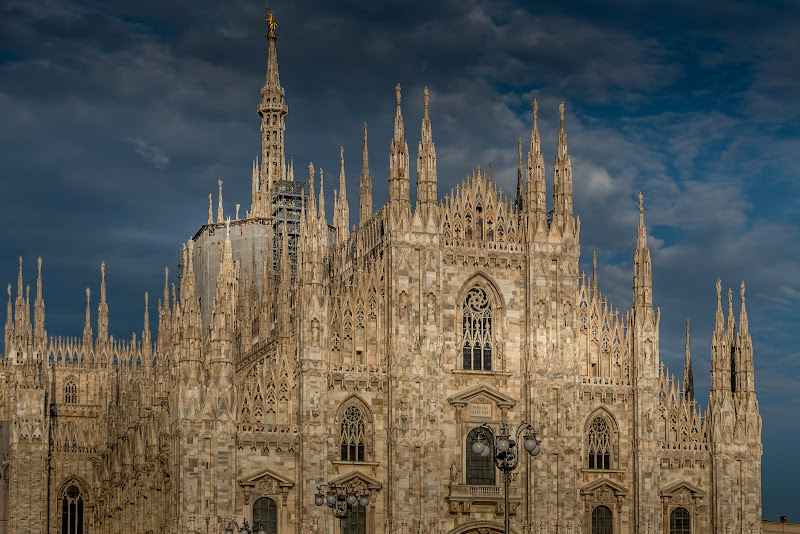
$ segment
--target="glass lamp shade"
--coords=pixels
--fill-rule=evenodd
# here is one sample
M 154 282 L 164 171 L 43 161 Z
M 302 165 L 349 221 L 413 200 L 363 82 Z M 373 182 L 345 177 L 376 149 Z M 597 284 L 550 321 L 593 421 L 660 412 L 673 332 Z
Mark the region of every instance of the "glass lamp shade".
M 225 534 L 234 534 L 234 530 L 232 528 L 228 527 L 225 531 Z
M 239 532 L 239 534 L 250 534 L 250 530 L 245 527 L 242 527 Z
M 537 444 L 536 440 L 531 437 L 526 437 L 525 441 L 524 442 L 524 447 L 526 451 L 531 452 L 536 448 Z
M 265 530 L 263 529 L 262 529 L 258 531 L 258 534 L 267 534 Z
M 475 440 L 472 445 L 472 449 L 473 453 L 478 454 L 482 454 L 487 447 L 486 446 L 483 442 L 479 441 Z
M 335 505 L 337 501 L 337 495 L 333 493 L 329 493 L 326 498 L 326 501 L 328 505 Z
M 324 504 L 325 500 L 322 494 L 316 494 L 315 497 L 315 505 L 317 506 L 321 506 Z M 232 533 L 233 532 L 229 533 L 232 534 Z
M 352 506 L 356 504 L 358 502 L 358 498 L 353 494 L 349 494 L 346 499 L 348 505 Z
M 482 452 L 479 454 L 483 457 L 487 457 L 491 455 L 492 450 L 491 446 L 485 444 L 484 443 Z
M 531 440 L 535 443 L 533 443 L 533 447 L 529 450 L 528 451 L 531 456 L 537 456 L 540 452 L 540 446 L 538 441 L 536 440 Z M 526 445 L 526 449 L 527 451 L 527 447 Z
M 369 499 L 367 496 L 363 496 L 359 501 L 360 506 L 363 507 L 367 507 L 369 503 Z
M 508 439 L 502 438 L 498 440 L 497 445 L 497 449 L 502 452 L 507 452 L 510 446 L 510 442 Z

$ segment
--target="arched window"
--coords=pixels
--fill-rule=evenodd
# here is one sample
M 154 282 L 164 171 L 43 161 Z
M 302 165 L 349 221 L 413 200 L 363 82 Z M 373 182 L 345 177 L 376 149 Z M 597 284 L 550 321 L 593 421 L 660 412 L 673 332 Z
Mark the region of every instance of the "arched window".
M 76 484 L 71 484 L 66 489 L 61 500 L 62 502 L 62 534 L 84 534 L 83 524 L 84 500 L 80 489 Z
M 605 418 L 598 416 L 593 420 L 589 429 L 588 438 L 588 469 L 610 469 L 611 430 Z
M 467 370 L 486 371 L 492 371 L 492 354 L 493 344 L 492 321 L 492 306 L 485 290 L 476 286 L 469 290 L 464 300 L 463 307 L 463 337 L 462 341 L 463 369 Z
M 355 404 L 347 407 L 342 418 L 341 427 L 340 443 L 341 451 L 340 459 L 343 461 L 360 462 L 365 460 L 365 432 L 366 426 L 364 416 L 361 410 Z
M 68 404 L 77 404 L 77 386 L 74 380 L 71 378 L 66 381 L 65 387 L 65 398 L 64 402 Z
M 682 507 L 678 507 L 673 509 L 670 515 L 670 534 L 690 534 L 691 530 L 690 521 L 690 515 L 688 510 Z
M 592 511 L 591 522 L 591 534 L 613 534 L 613 518 L 611 509 L 606 506 L 598 506 Z
M 273 499 L 266 497 L 261 497 L 254 502 L 253 507 L 253 532 L 258 532 L 263 530 L 268 534 L 278 534 L 277 519 L 277 505 Z
M 341 522 L 341 530 L 342 534 L 366 534 L 366 509 L 358 505 L 353 507 L 346 517 Z
M 488 455 L 483 456 L 472 451 L 472 447 L 478 436 L 483 431 L 484 437 L 490 448 L 493 449 L 494 438 L 492 432 L 485 428 L 475 428 L 468 434 L 466 442 L 466 485 L 496 485 L 495 467 L 493 461 L 493 450 Z

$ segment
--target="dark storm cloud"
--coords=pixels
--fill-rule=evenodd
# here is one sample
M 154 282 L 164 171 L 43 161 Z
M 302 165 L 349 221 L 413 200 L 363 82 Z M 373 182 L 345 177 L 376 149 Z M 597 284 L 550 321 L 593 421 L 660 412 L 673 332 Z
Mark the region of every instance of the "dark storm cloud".
M 699 399 L 707 392 L 709 347 L 716 299 L 713 282 L 720 276 L 727 288 L 746 281 L 764 423 L 764 516 L 800 514 L 780 475 L 800 476 L 780 441 L 800 438 L 800 430 L 780 424 L 798 402 L 797 324 L 800 295 L 800 209 L 797 205 L 800 141 L 797 125 L 800 78 L 796 64 L 800 4 L 793 2 L 668 2 L 655 5 L 631 1 L 536 4 L 505 1 L 324 2 L 320 1 L 272 3 L 278 20 L 280 72 L 288 103 L 286 145 L 298 178 L 305 178 L 308 161 L 325 170 L 327 202 L 338 185 L 339 146 L 344 146 L 352 222 L 356 221 L 363 121 L 369 124 L 369 146 L 376 207 L 387 200 L 388 148 L 394 113 L 394 84 L 402 83 L 404 123 L 413 162 L 420 129 L 423 87 L 430 87 L 433 133 L 437 148 L 440 198 L 476 167 L 494 163 L 494 178 L 511 196 L 516 183 L 517 139 L 529 146 L 532 98 L 538 98 L 540 129 L 550 185 L 558 131 L 557 105 L 564 100 L 575 187 L 575 207 L 582 220 L 582 269 L 591 269 L 591 251 L 598 251 L 600 288 L 619 309 L 630 305 L 633 251 L 638 217 L 636 194 L 643 191 L 655 281 L 654 298 L 662 309 L 661 356 L 676 376 L 682 373 L 684 319 L 690 316 Z M 100 261 L 107 260 L 111 332 L 126 338 L 142 329 L 142 293 L 161 294 L 164 265 L 175 267 L 178 247 L 207 219 L 207 196 L 223 178 L 226 214 L 249 207 L 250 167 L 259 147 L 257 104 L 266 66 L 264 6 L 258 2 L 9 0 L 0 4 L 0 145 L 2 152 L 0 206 L 6 231 L 1 239 L 0 280 L 15 281 L 18 255 L 25 255 L 25 281 L 34 281 L 36 256 L 43 255 L 48 329 L 53 334 L 79 334 L 83 325 L 84 286 L 98 287 Z

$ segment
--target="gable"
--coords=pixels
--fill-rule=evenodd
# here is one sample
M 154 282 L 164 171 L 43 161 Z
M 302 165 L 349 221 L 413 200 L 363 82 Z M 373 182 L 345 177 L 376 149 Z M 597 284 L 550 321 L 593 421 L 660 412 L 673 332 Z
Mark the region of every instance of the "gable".
M 482 397 L 487 401 L 492 402 L 502 408 L 511 408 L 518 403 L 513 398 L 485 385 L 481 384 L 468 389 L 452 397 L 448 398 L 448 402 L 455 407 L 461 407 L 465 406 L 472 401 L 478 400 Z

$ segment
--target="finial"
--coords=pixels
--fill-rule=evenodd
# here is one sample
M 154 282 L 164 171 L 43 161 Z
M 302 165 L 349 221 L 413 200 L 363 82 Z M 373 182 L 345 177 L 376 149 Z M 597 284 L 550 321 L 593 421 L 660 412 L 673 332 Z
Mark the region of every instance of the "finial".
M 235 216 L 235 220 L 239 220 L 239 216 L 240 204 L 237 203 L 236 206 Z
M 563 101 L 559 106 L 560 124 L 561 129 L 563 130 L 564 128 L 564 114 L 565 106 Z
M 716 284 L 716 289 L 718 300 L 718 302 L 721 302 L 721 279 L 717 279 Z
M 230 217 L 228 217 L 225 222 L 226 230 L 226 239 L 229 239 L 230 233 L 230 221 L 231 221 Z
M 745 283 L 742 281 L 740 285 L 740 293 L 742 301 L 744 302 L 745 298 Z
M 533 115 L 534 121 L 536 121 L 539 107 L 538 108 L 538 103 L 537 99 L 534 99 L 532 105 Z M 562 106 L 563 108 L 563 104 L 562 102 Z
M 105 281 L 105 261 L 101 262 L 101 283 L 104 283 Z
M 343 150 L 343 146 L 340 146 L 340 159 L 342 172 L 344 169 L 344 163 Z
M 521 166 L 522 156 L 522 149 L 521 138 L 519 138 L 518 141 L 518 162 Z
M 209 193 L 209 203 L 208 220 L 208 224 L 213 224 L 213 202 L 212 197 L 213 199 L 213 194 Z
M 11 297 L 11 284 L 9 283 L 7 287 L 7 293 L 8 291 L 9 300 Z
M 427 115 L 428 111 L 429 95 L 429 91 L 427 87 L 425 87 L 424 90 L 424 105 L 425 115 Z
M 643 196 L 641 192 L 638 194 L 638 198 L 639 208 L 640 214 L 643 214 Z
M 728 296 L 729 308 L 732 309 L 732 290 L 730 287 L 728 291 Z
M 41 278 L 41 274 L 42 258 L 40 257 L 38 257 L 38 277 Z
M 489 165 L 489 180 L 491 181 L 493 177 L 493 162 L 494 161 L 490 160 Z
M 86 289 L 87 304 L 87 308 L 89 308 L 90 304 L 90 289 L 88 286 Z
M 268 28 L 268 39 L 276 39 L 276 30 L 278 25 L 275 21 L 274 13 L 271 11 L 269 11 L 269 7 L 266 3 L 266 9 L 268 13 L 266 19 L 267 24 Z
M 401 87 L 399 83 L 396 86 L 396 97 L 397 107 L 399 108 L 401 104 Z

